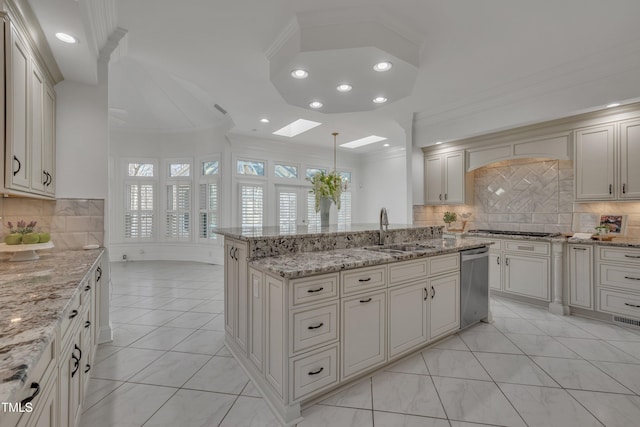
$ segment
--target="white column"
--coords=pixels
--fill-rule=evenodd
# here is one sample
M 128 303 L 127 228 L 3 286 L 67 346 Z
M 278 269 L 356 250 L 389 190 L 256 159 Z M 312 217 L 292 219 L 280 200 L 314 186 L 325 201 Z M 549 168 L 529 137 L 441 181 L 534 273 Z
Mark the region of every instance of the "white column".
M 569 315 L 569 308 L 565 303 L 563 296 L 563 256 L 564 242 L 552 242 L 552 274 L 551 281 L 552 301 L 549 305 L 550 312 L 560 315 Z

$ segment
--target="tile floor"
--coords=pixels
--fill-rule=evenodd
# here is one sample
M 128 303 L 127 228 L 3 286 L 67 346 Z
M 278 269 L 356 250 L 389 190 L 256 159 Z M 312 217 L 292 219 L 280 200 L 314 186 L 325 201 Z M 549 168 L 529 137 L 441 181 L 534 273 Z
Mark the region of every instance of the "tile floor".
M 577 317 L 560 317 L 538 308 L 501 299 L 492 299 L 494 324 L 479 324 L 419 353 L 411 356 L 304 411 L 304 420 L 298 426 L 365 427 L 434 426 L 469 427 L 481 425 L 516 426 L 640 426 L 640 331 Z M 112 264 L 112 319 L 114 327 L 114 342 L 100 346 L 81 421 L 81 427 L 132 426 L 233 426 L 278 426 L 263 400 L 223 344 L 223 270 L 221 266 L 179 262 L 131 262 Z

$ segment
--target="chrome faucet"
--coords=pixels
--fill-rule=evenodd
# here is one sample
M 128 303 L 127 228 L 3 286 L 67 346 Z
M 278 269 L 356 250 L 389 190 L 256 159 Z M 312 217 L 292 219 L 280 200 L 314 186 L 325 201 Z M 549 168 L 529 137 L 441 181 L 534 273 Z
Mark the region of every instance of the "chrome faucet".
M 387 212 L 386 208 L 383 207 L 380 212 L 380 226 L 379 245 L 385 245 L 386 235 L 385 231 L 388 231 L 388 226 L 389 224 Z

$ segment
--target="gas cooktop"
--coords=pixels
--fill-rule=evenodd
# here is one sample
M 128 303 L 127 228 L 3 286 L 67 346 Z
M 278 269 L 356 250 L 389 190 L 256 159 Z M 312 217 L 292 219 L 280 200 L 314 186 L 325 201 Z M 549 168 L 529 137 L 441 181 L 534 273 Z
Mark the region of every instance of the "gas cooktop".
M 519 231 L 499 230 L 478 229 L 470 230 L 469 229 L 468 233 L 485 233 L 503 235 L 530 236 L 528 237 L 553 237 L 561 235 L 558 233 L 536 232 Z

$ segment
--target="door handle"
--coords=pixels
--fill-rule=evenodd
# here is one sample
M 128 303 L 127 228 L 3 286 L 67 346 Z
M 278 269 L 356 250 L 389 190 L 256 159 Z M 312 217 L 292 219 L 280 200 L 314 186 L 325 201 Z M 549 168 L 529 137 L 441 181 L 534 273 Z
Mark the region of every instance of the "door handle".
M 446 200 L 448 200 L 448 195 L 449 194 L 445 193 L 444 198 Z
M 439 200 L 442 200 L 442 194 L 439 194 Z
M 432 291 L 431 298 L 432 300 L 435 296 L 435 289 L 432 285 L 431 287 L 431 291 Z
M 509 258 L 507 257 L 505 261 L 507 267 L 508 265 L 509 267 Z
M 234 248 L 234 260 L 237 261 L 238 261 L 237 255 L 238 249 L 239 248 Z
M 500 256 L 498 256 L 497 259 L 497 265 L 500 265 Z
M 422 289 L 424 290 L 424 296 L 423 300 L 426 301 L 428 298 L 428 291 L 426 287 Z
M 640 308 L 640 305 L 636 305 L 628 303 L 625 302 L 624 305 L 636 308 Z
M 625 194 L 626 194 L 626 184 L 623 184 L 622 187 L 622 193 Z
M 43 177 L 44 179 L 42 183 L 43 186 L 46 186 L 49 178 L 48 179 L 48 175 L 47 172 L 43 170 Z
M 24 399 L 20 402 L 22 408 L 23 407 L 28 403 L 30 403 L 40 392 L 40 387 L 39 383 L 35 382 L 32 382 L 30 388 L 35 390 L 32 394 L 32 395 Z
M 21 163 L 19 159 L 14 155 L 13 158 L 14 161 L 18 163 L 18 167 L 16 171 L 15 169 L 13 172 L 13 176 L 16 176 L 17 174 L 21 169 Z
M 609 184 L 609 193 L 611 196 L 612 192 L 612 184 Z

